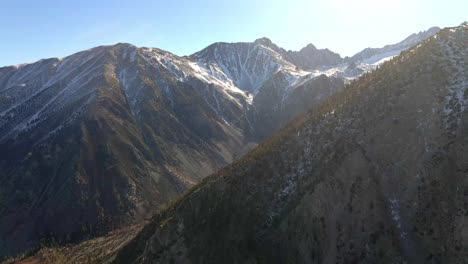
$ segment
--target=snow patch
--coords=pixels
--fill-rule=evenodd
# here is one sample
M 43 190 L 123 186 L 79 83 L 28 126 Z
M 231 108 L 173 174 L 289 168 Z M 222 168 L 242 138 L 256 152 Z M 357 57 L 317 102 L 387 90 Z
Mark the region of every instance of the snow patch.
M 448 93 L 445 99 L 445 104 L 443 110 L 445 117 L 444 121 L 447 129 L 449 128 L 454 124 L 458 127 L 460 126 L 462 121 L 461 114 L 467 109 L 468 103 L 468 99 L 465 95 L 468 88 L 468 75 L 466 71 L 466 62 L 464 58 L 466 57 L 466 49 L 459 46 L 467 44 L 451 41 L 450 42 L 440 40 L 439 44 L 443 50 L 448 61 L 447 70 L 450 74 L 449 81 Z M 454 133 L 457 131 L 450 131 Z M 455 31 L 449 30 L 455 33 Z
M 394 222 L 396 226 L 399 231 L 400 236 L 403 240 L 407 236 L 406 231 L 405 233 L 402 229 L 402 222 L 400 212 L 400 206 L 399 201 L 395 198 L 391 199 L 389 199 L 391 212 L 392 219 Z

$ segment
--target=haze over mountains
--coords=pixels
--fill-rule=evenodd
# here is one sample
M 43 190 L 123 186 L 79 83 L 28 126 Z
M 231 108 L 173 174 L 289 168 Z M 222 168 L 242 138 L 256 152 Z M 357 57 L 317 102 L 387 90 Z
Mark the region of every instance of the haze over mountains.
M 321 50 L 309 45 L 299 51 L 286 51 L 265 38 L 249 43 L 216 43 L 190 56 L 182 57 L 154 48 L 138 48 L 129 44 L 98 47 L 60 59 L 47 59 L 30 64 L 0 68 L 0 218 L 0 255 L 10 255 L 38 245 L 41 240 L 53 238 L 59 241 L 77 241 L 89 235 L 102 234 L 109 230 L 150 216 L 166 203 L 179 196 L 206 176 L 238 158 L 298 116 L 315 107 L 343 89 L 345 84 L 438 32 L 438 28 L 431 29 L 411 36 L 400 43 L 379 49 L 367 49 L 350 58 L 343 58 L 329 50 Z M 316 155 L 325 155 L 321 148 Z M 248 170 L 249 165 L 236 173 Z M 452 114 L 457 121 L 460 114 Z M 303 166 L 299 162 L 291 166 Z M 452 92 L 458 96 L 459 90 Z

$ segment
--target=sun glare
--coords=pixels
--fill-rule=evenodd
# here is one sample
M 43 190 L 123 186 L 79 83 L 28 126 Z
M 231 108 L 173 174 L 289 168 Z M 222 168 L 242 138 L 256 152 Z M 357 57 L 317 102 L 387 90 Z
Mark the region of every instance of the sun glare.
M 374 12 L 394 10 L 398 8 L 401 4 L 401 0 L 356 0 L 352 1 L 348 0 L 330 0 L 329 3 L 332 8 L 339 9 L 344 9 L 344 10 L 362 13 L 369 13 Z

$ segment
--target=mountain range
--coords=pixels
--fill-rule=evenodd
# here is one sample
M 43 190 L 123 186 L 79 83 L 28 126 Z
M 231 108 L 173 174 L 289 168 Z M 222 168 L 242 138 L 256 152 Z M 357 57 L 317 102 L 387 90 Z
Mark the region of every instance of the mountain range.
M 379 49 L 366 49 L 350 58 L 342 58 L 333 51 L 317 49 L 311 44 L 299 51 L 285 51 L 265 37 L 250 43 L 215 43 L 192 55 L 183 57 L 155 48 L 139 48 L 129 44 L 96 47 L 64 58 L 45 59 L 34 63 L 0 68 L 0 256 L 7 256 L 36 247 L 44 241 L 73 242 L 105 233 L 110 230 L 146 219 L 210 174 L 238 159 L 296 118 L 307 112 L 321 113 L 323 105 L 339 95 L 356 91 L 354 80 L 367 80 L 367 73 L 395 56 L 433 36 L 440 29 L 432 28 L 427 31 L 412 35 L 400 43 Z M 270 148 L 264 145 L 279 147 L 274 152 L 278 159 L 283 156 L 277 150 L 287 149 L 271 143 L 281 137 L 276 135 L 233 167 Z M 270 199 L 281 206 L 289 203 L 284 190 L 279 190 L 280 197 L 264 196 L 261 191 L 249 198 L 259 197 L 258 203 Z M 228 179 L 240 181 L 249 175 L 241 173 L 257 166 L 248 163 Z M 447 126 L 459 126 L 460 116 L 447 110 Z M 255 179 L 247 178 L 247 192 L 252 192 Z M 280 178 L 270 178 L 273 183 L 295 174 L 282 174 Z M 262 182 L 268 192 L 277 190 L 266 183 Z M 411 80 L 401 79 L 401 85 L 409 85 Z M 228 191 L 234 193 L 244 188 L 239 186 Z M 223 210 L 238 210 L 229 204 Z M 413 69 L 424 74 L 427 68 Z M 315 155 L 326 155 L 318 149 Z M 222 179 L 219 184 L 228 186 Z M 260 213 L 259 208 L 249 208 Z M 457 89 L 453 94 L 460 96 Z M 205 181 L 210 182 L 214 176 Z
M 137 236 L 118 253 L 112 263 L 465 263 L 468 258 L 468 110 L 468 24 L 464 23 L 458 27 L 447 28 L 382 65 L 374 71 L 363 76 L 332 96 L 319 107 L 298 119 L 250 152 L 242 159 L 210 176 L 171 206 L 154 217 Z

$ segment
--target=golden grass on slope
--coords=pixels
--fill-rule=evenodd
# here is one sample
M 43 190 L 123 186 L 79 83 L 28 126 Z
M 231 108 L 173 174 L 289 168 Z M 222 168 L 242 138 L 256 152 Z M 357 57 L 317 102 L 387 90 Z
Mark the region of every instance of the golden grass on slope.
M 111 232 L 106 236 L 85 241 L 79 244 L 60 247 L 47 247 L 40 249 L 37 253 L 32 256 L 21 256 L 11 259 L 5 261 L 4 264 L 46 264 L 53 263 L 57 264 L 68 263 L 110 263 L 119 249 L 128 243 L 141 229 L 142 225 L 140 224 L 116 230 Z

